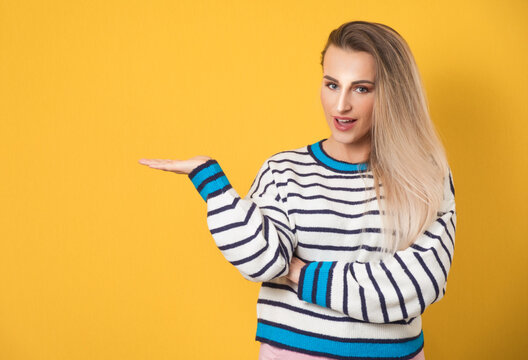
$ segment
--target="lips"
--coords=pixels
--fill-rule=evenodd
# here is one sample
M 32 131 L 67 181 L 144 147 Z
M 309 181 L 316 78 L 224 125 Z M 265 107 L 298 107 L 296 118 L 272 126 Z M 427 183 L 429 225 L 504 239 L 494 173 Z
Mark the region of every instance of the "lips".
M 346 131 L 353 127 L 357 119 L 355 119 L 348 117 L 334 117 L 334 125 L 336 129 L 342 131 Z M 351 121 L 343 122 L 337 121 L 340 120 L 349 120 Z

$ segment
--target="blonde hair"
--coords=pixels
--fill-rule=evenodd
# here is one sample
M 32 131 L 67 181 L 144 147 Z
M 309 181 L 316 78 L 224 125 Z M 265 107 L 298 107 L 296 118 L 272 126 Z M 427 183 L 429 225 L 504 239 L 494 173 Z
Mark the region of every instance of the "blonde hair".
M 326 51 L 331 44 L 343 49 L 369 52 L 376 61 L 375 98 L 372 115 L 371 148 L 368 164 L 373 173 L 376 193 L 382 219 L 386 253 L 394 254 L 395 251 L 407 248 L 419 237 L 435 219 L 443 199 L 444 177 L 448 176 L 449 168 L 444 148 L 430 118 L 425 92 L 417 66 L 408 44 L 395 30 L 386 25 L 363 21 L 353 21 L 344 24 L 331 32 L 321 56 L 321 66 Z

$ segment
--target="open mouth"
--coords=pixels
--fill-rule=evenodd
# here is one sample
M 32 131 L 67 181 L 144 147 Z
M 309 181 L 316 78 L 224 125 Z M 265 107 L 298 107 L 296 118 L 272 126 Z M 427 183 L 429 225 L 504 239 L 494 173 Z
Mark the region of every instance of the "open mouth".
M 345 124 L 357 121 L 357 119 L 343 119 L 335 118 L 337 122 L 342 123 L 340 124 Z
M 334 117 L 334 127 L 338 130 L 342 131 L 346 131 L 352 128 L 357 120 L 358 119 L 339 119 Z

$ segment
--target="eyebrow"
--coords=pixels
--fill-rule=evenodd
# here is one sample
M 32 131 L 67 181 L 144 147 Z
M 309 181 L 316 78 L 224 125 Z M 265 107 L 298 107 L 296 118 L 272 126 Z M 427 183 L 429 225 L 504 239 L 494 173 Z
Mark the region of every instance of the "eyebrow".
M 350 84 L 353 85 L 363 83 L 369 83 L 375 85 L 375 83 L 371 81 L 367 80 L 356 80 L 358 81 L 354 81 Z M 325 78 L 338 83 L 340 82 L 336 79 L 328 75 L 326 75 L 322 78 Z

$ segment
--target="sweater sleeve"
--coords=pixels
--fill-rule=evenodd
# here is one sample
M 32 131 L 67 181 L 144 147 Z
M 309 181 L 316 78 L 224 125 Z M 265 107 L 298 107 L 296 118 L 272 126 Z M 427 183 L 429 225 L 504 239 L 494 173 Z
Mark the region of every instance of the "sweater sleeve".
M 456 221 L 456 215 L 452 175 L 450 170 L 444 181 L 444 199 L 437 218 L 430 226 L 410 247 L 396 252 L 394 256 L 380 262 L 357 262 L 327 261 L 306 263 L 301 270 L 297 295 L 300 300 L 330 308 L 359 320 L 375 323 L 384 323 L 404 321 L 422 314 L 427 306 L 440 300 L 445 295 L 448 273 L 452 262 Z
M 267 281 L 288 274 L 291 258 L 296 245 L 296 238 L 293 231 L 294 225 L 290 223 L 284 200 L 279 194 L 268 160 L 263 164 L 254 180 L 246 197 L 241 198 L 232 186 L 215 158 L 211 159 L 193 170 L 188 176 L 206 203 L 207 207 L 207 223 L 211 234 L 224 257 L 248 280 L 256 282 Z

